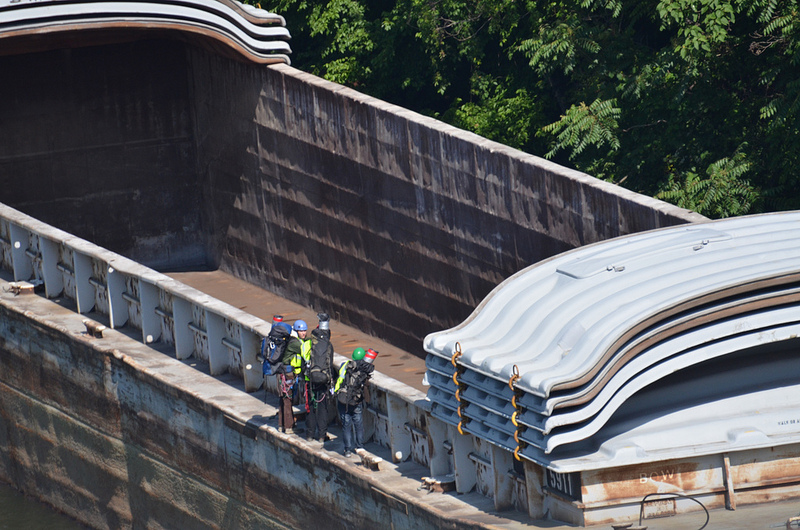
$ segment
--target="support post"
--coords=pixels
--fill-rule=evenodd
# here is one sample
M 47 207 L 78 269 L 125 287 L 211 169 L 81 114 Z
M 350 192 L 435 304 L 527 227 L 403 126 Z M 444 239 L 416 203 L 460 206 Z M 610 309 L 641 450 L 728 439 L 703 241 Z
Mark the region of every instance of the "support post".
M 726 508 L 730 510 L 736 510 L 735 494 L 732 474 L 731 473 L 731 469 L 729 455 L 725 452 L 723 455 L 724 475 L 726 490 Z

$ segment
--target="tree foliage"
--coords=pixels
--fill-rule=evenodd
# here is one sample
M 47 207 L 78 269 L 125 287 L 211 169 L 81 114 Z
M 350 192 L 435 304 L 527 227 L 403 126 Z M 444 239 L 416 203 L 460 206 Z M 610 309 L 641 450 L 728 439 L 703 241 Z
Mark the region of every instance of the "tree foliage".
M 741 152 L 737 152 L 733 158 L 724 158 L 713 163 L 707 168 L 707 178 L 702 178 L 694 171 L 688 171 L 681 175 L 670 175 L 666 189 L 655 196 L 673 203 L 680 207 L 695 211 L 711 218 L 724 218 L 743 214 L 751 210 L 759 199 L 757 190 L 742 178 L 750 169 L 750 165 Z
M 451 113 L 444 117 L 458 127 L 472 131 L 478 134 L 510 146 L 522 149 L 529 145 L 531 132 L 534 128 L 535 120 L 540 114 L 536 102 L 526 89 L 520 87 L 512 94 L 508 94 L 508 84 L 487 76 L 476 75 L 472 81 L 471 96 L 475 99 L 466 102 L 456 101 Z
M 293 35 L 294 63 L 297 67 L 518 148 L 547 157 L 612 182 L 715 217 L 800 207 L 800 179 L 796 170 L 800 161 L 800 0 L 593 0 L 537 2 L 530 0 L 277 0 L 266 8 L 283 14 Z
M 587 106 L 583 101 L 577 105 L 572 105 L 559 121 L 546 126 L 542 130 L 546 133 L 550 133 L 556 136 L 555 146 L 544 156 L 551 158 L 558 150 L 568 147 L 572 148 L 569 156 L 571 160 L 583 152 L 586 147 L 591 145 L 599 148 L 608 143 L 613 150 L 620 148 L 620 142 L 616 135 L 621 110 L 614 106 L 615 100 L 602 101 L 598 99 Z

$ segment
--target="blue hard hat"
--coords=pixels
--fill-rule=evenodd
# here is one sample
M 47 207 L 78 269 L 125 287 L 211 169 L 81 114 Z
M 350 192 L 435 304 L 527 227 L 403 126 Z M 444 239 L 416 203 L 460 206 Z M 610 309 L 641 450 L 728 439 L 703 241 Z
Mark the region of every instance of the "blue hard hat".
M 294 330 L 297 331 L 307 330 L 309 328 L 304 320 L 297 320 L 294 324 Z

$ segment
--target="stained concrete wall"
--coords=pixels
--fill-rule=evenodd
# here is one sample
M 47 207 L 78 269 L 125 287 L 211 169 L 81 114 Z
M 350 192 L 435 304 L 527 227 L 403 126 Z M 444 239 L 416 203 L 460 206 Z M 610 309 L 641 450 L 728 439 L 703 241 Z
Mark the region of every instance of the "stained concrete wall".
M 495 285 L 521 268 L 574 247 L 620 235 L 704 218 L 481 138 L 283 65 L 270 67 L 240 63 L 178 41 L 154 40 L 0 58 L 0 71 L 15 82 L 0 84 L 0 201 L 157 269 L 215 265 L 240 277 L 319 310 L 422 356 L 422 337 L 462 321 Z
M 449 327 L 463 320 L 494 286 L 523 267 L 578 246 L 630 233 L 706 218 L 603 182 L 342 87 L 284 65 L 262 68 L 240 64 L 193 49 L 189 54 L 194 83 L 199 160 L 215 245 L 214 256 L 223 269 L 299 302 L 334 313 L 338 319 L 360 327 L 421 356 L 421 339 L 429 332 Z
M 176 267 L 206 263 L 205 237 L 197 237 L 201 229 L 200 198 L 195 167 L 196 161 L 192 107 L 188 99 L 189 79 L 184 47 L 169 41 L 146 41 L 102 47 L 88 47 L 12 56 L 0 56 L 0 180 L 0 201 L 98 244 L 155 267 Z

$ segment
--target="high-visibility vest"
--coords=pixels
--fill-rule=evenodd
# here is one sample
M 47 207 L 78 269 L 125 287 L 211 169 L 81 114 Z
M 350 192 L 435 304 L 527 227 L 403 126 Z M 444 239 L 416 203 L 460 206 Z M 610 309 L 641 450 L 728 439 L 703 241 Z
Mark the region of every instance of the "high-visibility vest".
M 290 363 L 295 374 L 299 374 L 301 372 L 304 365 L 310 362 L 310 354 L 312 345 L 311 343 L 311 339 L 299 339 L 301 347 L 299 356 L 296 354 L 292 356 Z
M 338 373 L 338 377 L 334 388 L 334 392 L 339 392 L 340 387 L 344 380 L 346 375 L 347 369 L 351 361 L 348 360 L 342 364 L 340 368 Z

